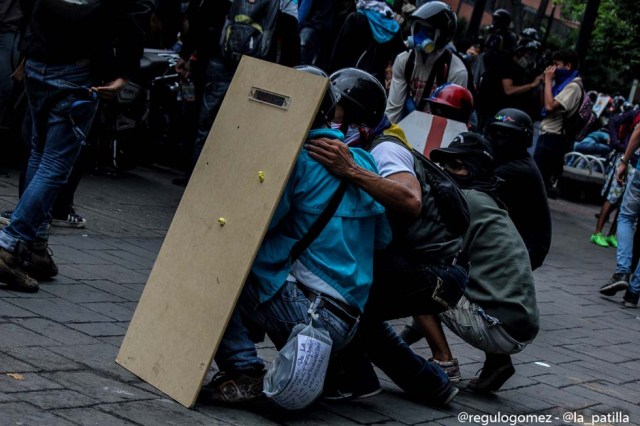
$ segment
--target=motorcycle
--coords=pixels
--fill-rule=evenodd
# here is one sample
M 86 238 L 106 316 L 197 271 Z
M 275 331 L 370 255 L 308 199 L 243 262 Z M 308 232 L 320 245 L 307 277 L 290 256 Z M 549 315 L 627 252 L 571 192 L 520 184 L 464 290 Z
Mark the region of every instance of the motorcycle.
M 93 138 L 89 145 L 94 156 L 95 170 L 100 173 L 115 175 L 131 170 L 140 165 L 157 163 L 174 157 L 175 141 L 179 140 L 179 128 L 181 109 L 182 83 L 174 68 L 180 56 L 175 52 L 146 48 L 140 62 L 140 70 L 119 93 L 114 101 L 101 103 L 93 130 Z

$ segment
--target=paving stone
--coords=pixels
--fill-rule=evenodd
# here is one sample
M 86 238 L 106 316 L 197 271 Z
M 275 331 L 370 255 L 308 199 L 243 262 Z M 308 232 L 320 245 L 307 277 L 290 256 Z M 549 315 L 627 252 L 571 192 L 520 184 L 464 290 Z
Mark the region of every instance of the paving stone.
M 129 301 L 138 302 L 144 288 L 144 285 L 133 285 L 119 284 L 104 280 L 95 280 L 91 281 L 86 281 L 86 284 L 92 287 L 112 294 Z
M 127 426 L 135 424 L 126 420 L 101 411 L 95 408 L 78 408 L 76 409 L 67 409 L 52 411 L 56 415 L 78 424 L 85 426 Z
M 95 250 L 93 254 L 111 264 L 115 264 L 129 269 L 136 270 L 144 269 L 148 268 L 150 261 L 149 259 L 136 256 L 116 250 L 111 250 L 99 251 Z
M 8 348 L 23 346 L 52 346 L 59 345 L 60 343 L 47 337 L 29 330 L 14 323 L 0 323 L 0 336 L 3 336 L 0 340 L 0 350 Z
M 358 425 L 359 423 L 354 422 L 332 413 L 323 411 L 313 411 L 313 412 L 301 414 L 297 417 L 289 415 L 290 418 L 281 420 L 281 423 L 285 425 L 296 426 L 314 425 L 351 426 Z
M 4 353 L 0 353 L 0 374 L 12 373 L 16 373 L 33 372 L 38 370 L 38 368 L 26 363 L 19 360 Z
M 109 280 L 118 283 L 145 283 L 147 280 L 147 276 L 133 270 L 118 265 L 111 264 L 107 265 L 77 265 L 77 269 L 85 272 L 90 277 Z
M 371 410 L 370 411 L 367 400 L 355 400 L 348 403 L 327 403 L 319 404 L 322 408 L 348 419 L 361 424 L 370 424 L 383 423 L 387 424 L 394 419 Z
M 64 325 L 42 318 L 33 318 L 31 319 L 14 319 L 12 322 L 30 330 L 46 336 L 60 343 L 70 345 L 82 345 L 86 344 L 99 343 L 98 341 L 91 337 L 70 328 Z
M 38 315 L 18 307 L 6 301 L 0 300 L 0 317 L 10 318 L 14 318 L 33 317 Z
M 106 303 L 83 303 L 82 306 L 118 321 L 130 321 L 132 317 L 134 312 L 123 305 L 116 303 L 104 302 Z
M 386 390 L 377 396 L 365 399 L 360 402 L 361 406 L 380 415 L 391 418 L 397 421 L 408 424 L 413 424 L 445 418 L 451 415 L 446 409 L 433 407 L 413 402 L 407 399 L 404 393 L 398 393 L 387 391 L 387 386 L 382 387 Z
M 43 409 L 47 410 L 82 407 L 94 405 L 99 401 L 74 391 L 57 389 L 59 390 L 47 391 L 28 392 L 21 395 L 21 399 Z
M 75 424 L 60 417 L 29 404 L 21 402 L 9 403 L 0 404 L 1 421 L 3 425 L 37 425 L 60 426 L 71 426 Z
M 68 324 L 68 327 L 72 328 L 81 332 L 88 335 L 96 337 L 113 336 L 121 336 L 126 333 L 126 329 L 116 323 L 110 322 L 105 323 L 90 323 Z
M 51 246 L 53 253 L 53 258 L 58 266 L 66 264 L 76 265 L 79 264 L 108 264 L 109 262 L 95 255 L 91 251 L 81 250 L 67 245 L 59 244 Z
M 0 392 L 12 393 L 16 392 L 35 391 L 54 389 L 61 389 L 62 386 L 44 377 L 43 375 L 48 373 L 26 373 L 22 374 L 23 380 L 17 380 L 6 375 L 0 375 Z
M 122 344 L 124 338 L 124 334 L 120 336 L 100 337 L 97 339 L 104 343 L 120 348 Z
M 587 388 L 582 385 L 576 385 L 562 389 L 564 391 L 578 395 L 591 400 L 595 403 L 599 403 L 602 404 L 607 412 L 611 412 L 620 411 L 632 415 L 636 418 L 640 418 L 640 405 L 629 403 L 618 398 L 612 397 L 603 393 Z
M 51 350 L 63 356 L 78 362 L 98 371 L 111 375 L 125 381 L 137 380 L 135 376 L 127 370 L 115 363 L 115 361 L 119 348 L 108 344 L 102 343 L 100 344 L 63 346 L 51 348 Z
M 112 319 L 99 314 L 86 308 L 62 299 L 23 299 L 12 301 L 16 305 L 50 319 L 60 322 L 108 322 Z
M 200 412 L 188 409 L 168 399 L 158 399 L 151 401 L 146 401 L 112 404 L 106 404 L 96 407 L 103 411 L 124 417 L 142 425 L 155 426 L 160 424 L 180 426 L 187 425 L 228 425 L 228 422 L 218 419 L 211 415 L 206 415 Z
M 52 352 L 46 348 L 40 347 L 22 347 L 18 348 L 12 348 L 4 350 L 6 353 L 17 359 L 35 367 L 39 371 L 50 371 L 73 370 L 78 370 L 84 368 L 84 366 L 69 359 Z
M 76 371 L 72 372 L 64 372 L 44 373 L 43 376 L 63 386 L 67 389 L 76 391 L 82 394 L 98 400 L 104 403 L 109 403 L 149 399 L 155 399 L 156 396 L 140 389 L 130 386 L 125 383 L 88 371 Z
M 63 264 L 59 266 L 59 276 L 65 277 L 74 280 L 78 280 L 80 281 L 88 279 L 95 279 L 96 277 L 89 271 L 82 269 L 76 267 L 76 266 L 69 264 Z
M 81 286 L 75 285 L 57 285 L 49 290 L 46 290 L 56 296 L 75 303 L 109 302 L 121 302 L 126 300 L 114 294 L 102 291 L 90 286 L 82 285 Z

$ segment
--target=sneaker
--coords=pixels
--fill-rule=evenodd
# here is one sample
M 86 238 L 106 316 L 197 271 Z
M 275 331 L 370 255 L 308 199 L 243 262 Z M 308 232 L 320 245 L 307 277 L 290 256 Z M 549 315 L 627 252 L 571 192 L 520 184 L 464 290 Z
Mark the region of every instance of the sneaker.
M 52 258 L 52 253 L 47 241 L 43 240 L 37 240 L 32 243 L 30 249 L 30 260 L 25 263 L 25 270 L 33 277 L 38 280 L 47 280 L 57 275 L 58 273 L 58 269 Z
M 23 262 L 21 256 L 12 253 L 0 247 L 0 282 L 6 283 L 10 289 L 18 291 L 31 292 L 36 292 L 40 289 L 37 281 L 29 276 L 23 266 Z
M 72 211 L 67 214 L 66 218 L 52 218 L 51 223 L 52 226 L 61 227 L 74 228 L 78 228 L 78 229 L 86 227 L 86 219 L 79 215 L 73 211 Z
M 449 405 L 457 395 L 459 393 L 459 389 L 450 382 L 448 382 L 444 390 L 437 396 L 434 402 L 437 405 L 445 407 Z
M 11 221 L 11 216 L 13 212 L 13 210 L 6 210 L 0 213 L 0 226 L 8 226 Z
M 383 389 L 378 383 L 377 386 L 367 388 L 361 387 L 354 389 L 350 389 L 335 387 L 326 387 L 323 389 L 322 398 L 323 400 L 335 402 L 352 400 L 357 399 L 365 399 L 380 394 Z
M 590 241 L 593 243 L 601 247 L 608 247 L 609 245 L 606 237 L 601 233 L 591 234 Z
M 618 291 L 622 291 L 627 289 L 629 285 L 630 274 L 626 273 L 614 273 L 607 283 L 600 288 L 599 293 L 606 296 L 611 296 L 615 295 Z
M 623 298 L 623 302 L 625 307 L 630 308 L 637 308 L 640 296 L 640 294 L 634 293 L 628 290 L 624 294 Z
M 459 365 L 457 357 L 450 361 L 441 361 L 431 358 L 428 361 L 432 361 L 443 369 L 449 378 L 450 382 L 456 383 L 460 382 L 462 379 L 460 371 Z
M 478 376 L 469 381 L 468 388 L 476 392 L 483 393 L 494 392 L 500 389 L 507 380 L 516 372 L 509 358 L 508 363 L 500 365 L 489 365 L 486 361 Z
M 618 247 L 618 241 L 616 235 L 611 235 L 606 237 L 606 240 L 609 245 L 610 246 L 616 248 Z
M 201 392 L 201 397 L 209 402 L 226 404 L 233 403 L 242 403 L 256 400 L 264 396 L 263 389 L 263 379 L 265 374 L 264 370 L 258 372 L 229 374 L 223 371 L 218 371 L 208 385 L 204 386 Z

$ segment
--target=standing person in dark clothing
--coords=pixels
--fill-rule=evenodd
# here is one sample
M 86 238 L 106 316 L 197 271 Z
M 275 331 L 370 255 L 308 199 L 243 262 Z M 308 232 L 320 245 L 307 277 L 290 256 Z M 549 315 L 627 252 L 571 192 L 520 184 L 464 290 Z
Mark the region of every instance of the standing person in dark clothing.
M 506 206 L 510 217 L 527 247 L 532 270 L 536 269 L 541 266 L 550 248 L 552 227 L 549 208 L 544 186 L 539 170 L 527 150 L 532 145 L 533 125 L 531 118 L 521 110 L 509 108 L 498 111 L 492 123 L 488 125 L 486 135 L 494 150 L 495 158 L 495 175 L 504 181 L 498 186 L 497 193 L 499 198 Z
M 18 51 L 19 33 L 19 29 L 22 17 L 19 0 L 3 0 L 0 4 L 0 122 L 1 122 L 12 92 L 14 84 L 11 76 L 18 65 L 19 55 Z
M 334 46 L 329 68 L 331 72 L 344 68 L 353 67 L 366 71 L 373 75 L 384 85 L 385 81 L 385 70 L 392 65 L 397 55 L 406 49 L 400 35 L 400 26 L 395 20 L 393 10 L 384 2 L 359 0 L 356 4 L 357 10 L 348 15 L 340 30 Z
M 33 276 L 43 280 L 57 275 L 58 270 L 48 250 L 47 224 L 52 206 L 60 189 L 66 182 L 88 132 L 96 107 L 96 96 L 112 98 L 123 88 L 131 74 L 137 69 L 142 52 L 144 35 L 143 22 L 147 21 L 153 2 L 145 0 L 91 0 L 80 3 L 72 0 L 37 0 L 21 2 L 27 25 L 22 45 L 22 52 L 26 58 L 25 75 L 25 88 L 29 101 L 29 113 L 33 122 L 31 136 L 31 153 L 26 178 L 26 189 L 11 217 L 11 223 L 0 232 L 0 280 L 14 290 L 37 292 L 40 286 Z
M 333 19 L 335 7 L 333 0 L 299 0 L 299 27 L 301 50 L 301 65 L 314 65 L 322 69 L 326 69 L 329 61 L 328 54 L 332 42 L 327 43 L 331 37 L 330 35 L 333 28 Z

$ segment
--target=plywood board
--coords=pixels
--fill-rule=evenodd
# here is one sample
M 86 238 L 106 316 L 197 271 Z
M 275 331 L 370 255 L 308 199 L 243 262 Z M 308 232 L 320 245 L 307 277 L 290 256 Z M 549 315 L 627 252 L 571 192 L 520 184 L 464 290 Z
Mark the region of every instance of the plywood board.
M 428 158 L 431 151 L 436 148 L 447 147 L 454 138 L 460 133 L 468 131 L 467 126 L 463 123 L 441 117 L 418 111 L 414 111 L 407 116 L 397 124 L 403 129 L 409 142 L 416 150 L 420 152 Z
M 245 57 L 240 63 L 179 206 L 149 278 L 117 358 L 118 363 L 188 408 L 194 404 L 230 316 L 294 163 L 328 85 L 327 79 L 251 58 Z M 282 108 L 268 103 L 283 100 L 272 94 L 287 96 L 290 103 Z M 263 89 L 258 101 L 249 98 L 253 88 Z M 218 220 L 224 218 L 224 227 Z

